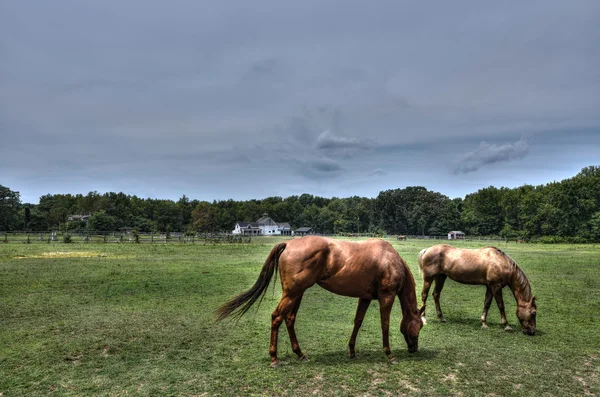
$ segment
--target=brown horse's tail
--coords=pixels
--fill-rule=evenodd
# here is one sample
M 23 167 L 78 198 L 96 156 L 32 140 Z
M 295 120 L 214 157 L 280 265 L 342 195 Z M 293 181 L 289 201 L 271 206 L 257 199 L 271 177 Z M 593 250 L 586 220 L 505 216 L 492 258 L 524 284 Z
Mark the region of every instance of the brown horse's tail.
M 254 285 L 247 291 L 237 296 L 220 307 L 217 311 L 217 321 L 220 321 L 233 314 L 236 317 L 240 317 L 245 314 L 256 301 L 260 298 L 259 305 L 263 298 L 272 277 L 278 267 L 278 263 L 279 257 L 285 248 L 287 243 L 280 243 L 272 249 L 263 266 L 260 274 Z

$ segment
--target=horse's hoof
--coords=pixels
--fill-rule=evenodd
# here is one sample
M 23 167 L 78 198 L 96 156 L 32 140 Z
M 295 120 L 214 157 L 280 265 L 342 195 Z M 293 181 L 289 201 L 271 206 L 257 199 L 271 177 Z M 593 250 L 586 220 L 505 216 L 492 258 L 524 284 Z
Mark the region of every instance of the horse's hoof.
M 513 328 L 508 325 L 506 325 L 504 329 L 504 331 L 508 332 L 512 332 L 513 330 Z
M 397 365 L 398 363 L 397 359 L 395 357 L 391 357 L 390 360 L 390 364 L 393 365 Z
M 300 362 L 308 362 L 310 361 L 306 355 L 302 355 L 299 359 Z
M 482 322 L 481 328 L 482 330 L 487 329 L 488 329 L 488 328 L 487 324 L 483 323 Z
M 447 322 L 445 318 L 444 317 L 440 317 L 440 319 L 439 319 L 441 323 L 443 323 Z
M 356 356 L 354 352 L 350 352 L 349 351 L 348 356 L 350 359 L 354 359 Z
M 271 361 L 270 368 L 271 368 L 275 369 L 279 367 L 281 364 L 281 362 L 279 361 L 273 361 L 272 363 Z

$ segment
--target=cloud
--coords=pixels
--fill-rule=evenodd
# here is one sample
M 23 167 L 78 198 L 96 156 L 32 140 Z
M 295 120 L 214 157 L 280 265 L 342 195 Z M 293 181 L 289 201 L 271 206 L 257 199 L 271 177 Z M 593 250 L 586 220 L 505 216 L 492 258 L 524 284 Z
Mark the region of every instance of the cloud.
M 529 153 L 529 144 L 522 138 L 514 143 L 508 143 L 503 145 L 489 144 L 486 142 L 481 142 L 478 149 L 465 155 L 458 159 L 455 169 L 455 174 L 462 174 L 476 171 L 486 165 L 520 159 L 524 158 Z
M 388 175 L 388 172 L 383 169 L 379 168 L 377 168 L 368 174 L 371 176 L 383 176 Z
M 328 173 L 338 171 L 342 169 L 338 162 L 329 158 L 324 157 L 326 158 L 322 158 L 310 161 L 310 166 L 315 170 L 321 172 Z
M 374 143 L 372 141 L 365 139 L 361 139 L 336 135 L 327 130 L 319 135 L 315 143 L 315 149 L 326 152 L 330 155 L 334 155 L 346 157 L 352 157 L 358 153 L 358 152 L 367 151 L 375 147 Z

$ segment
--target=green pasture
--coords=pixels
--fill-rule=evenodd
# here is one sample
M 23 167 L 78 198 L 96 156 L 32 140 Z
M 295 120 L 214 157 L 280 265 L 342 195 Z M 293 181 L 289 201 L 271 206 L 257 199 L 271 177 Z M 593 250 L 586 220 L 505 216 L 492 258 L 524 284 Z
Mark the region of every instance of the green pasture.
M 358 337 L 355 360 L 346 356 L 357 300 L 336 296 L 316 286 L 307 291 L 299 311 L 296 326 L 299 343 L 311 362 L 299 362 L 292 352 L 284 325 L 279 336 L 279 357 L 288 363 L 274 370 L 269 367 L 270 314 L 280 298 L 280 286 L 270 287 L 259 309 L 255 308 L 239 321 L 213 322 L 216 307 L 253 284 L 269 251 L 280 238 L 253 239 L 251 244 L 19 244 L 0 244 L 0 396 L 195 396 L 307 396 L 311 395 L 372 396 L 421 395 L 555 396 L 600 394 L 600 246 L 496 243 L 517 261 L 529 277 L 538 303 L 538 334 L 533 337 L 502 331 L 495 302 L 488 317 L 490 328 L 481 331 L 479 321 L 486 287 L 461 285 L 447 280 L 441 299 L 447 324 L 437 322 L 432 297 L 428 303 L 428 323 L 421 332 L 419 353 L 409 355 L 399 329 L 401 313 L 398 301 L 395 305 L 391 323 L 391 345 L 400 364 L 389 365 L 382 351 L 378 304 L 373 301 Z M 416 279 L 419 302 L 421 283 L 416 260 L 419 251 L 434 241 L 390 241 L 409 264 Z M 509 323 L 520 330 L 515 314 L 515 302 L 508 288 L 504 292 Z M 478 247 L 485 243 L 459 242 L 462 247 Z

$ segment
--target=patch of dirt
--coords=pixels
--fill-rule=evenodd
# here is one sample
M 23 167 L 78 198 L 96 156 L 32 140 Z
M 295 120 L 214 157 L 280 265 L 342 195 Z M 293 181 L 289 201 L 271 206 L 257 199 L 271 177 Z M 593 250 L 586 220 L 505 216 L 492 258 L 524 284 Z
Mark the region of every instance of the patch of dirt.
M 420 393 L 421 391 L 420 389 L 409 382 L 404 380 L 399 380 L 399 385 L 411 391 L 411 392 Z
M 45 252 L 40 254 L 34 255 L 27 255 L 29 256 L 21 255 L 15 256 L 15 259 L 33 258 L 36 259 L 51 259 L 74 258 L 105 258 L 109 257 L 116 258 L 135 258 L 132 256 L 128 256 L 112 254 L 102 253 L 95 251 L 56 251 L 52 252 Z
M 590 392 L 589 387 L 587 383 L 582 377 L 578 376 L 574 376 L 574 379 L 580 382 L 582 385 L 584 389 L 584 395 L 587 396 L 594 396 L 594 394 Z
M 449 382 L 455 382 L 457 381 L 457 377 L 456 374 L 452 373 L 445 375 L 442 379 L 442 381 Z
M 379 378 L 376 378 L 372 380 L 371 384 L 372 386 L 376 386 L 378 385 L 387 382 L 383 379 Z

